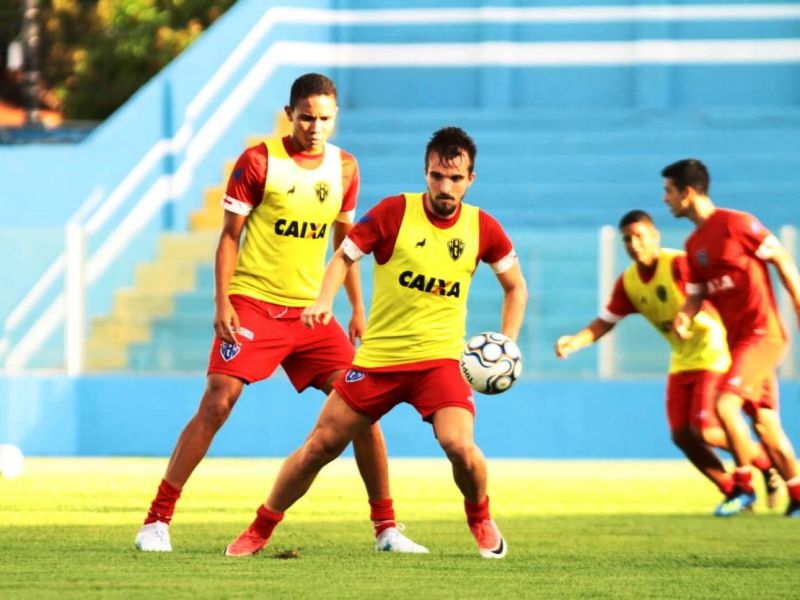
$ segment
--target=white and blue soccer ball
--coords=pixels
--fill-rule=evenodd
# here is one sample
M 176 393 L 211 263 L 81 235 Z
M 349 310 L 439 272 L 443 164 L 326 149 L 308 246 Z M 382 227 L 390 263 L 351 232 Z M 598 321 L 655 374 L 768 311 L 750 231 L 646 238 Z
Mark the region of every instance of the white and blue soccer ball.
M 516 343 L 510 338 L 502 334 L 494 332 L 483 332 L 469 338 L 466 343 L 460 361 L 460 367 L 463 375 L 473 390 L 485 394 L 498 394 L 508 390 L 521 375 L 522 371 L 522 362 L 520 350 Z

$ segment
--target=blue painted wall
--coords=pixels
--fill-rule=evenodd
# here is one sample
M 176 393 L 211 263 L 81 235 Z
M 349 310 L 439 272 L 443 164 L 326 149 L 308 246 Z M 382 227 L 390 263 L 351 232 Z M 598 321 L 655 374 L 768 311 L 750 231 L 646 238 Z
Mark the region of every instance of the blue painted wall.
M 0 377 L 0 443 L 15 443 L 28 455 L 71 455 L 94 456 L 123 455 L 168 456 L 183 426 L 196 409 L 206 379 L 201 376 L 165 377 L 102 376 L 71 379 L 64 377 Z M 540 458 L 676 458 L 681 455 L 670 444 L 664 411 L 662 379 L 609 381 L 521 381 L 505 395 L 477 397 L 476 439 L 488 457 Z M 285 456 L 300 444 L 312 426 L 324 398 L 314 389 L 298 396 L 283 376 L 248 387 L 212 446 L 210 456 Z M 398 457 L 441 456 L 430 429 L 409 405 L 400 405 L 382 420 L 390 455 Z M 790 437 L 800 445 L 800 383 L 781 383 L 783 422 Z

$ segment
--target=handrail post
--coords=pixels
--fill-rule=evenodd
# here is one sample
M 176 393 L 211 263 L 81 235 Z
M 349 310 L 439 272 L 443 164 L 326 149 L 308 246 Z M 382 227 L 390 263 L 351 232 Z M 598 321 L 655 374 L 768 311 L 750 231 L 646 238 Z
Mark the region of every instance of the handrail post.
M 606 225 L 599 229 L 598 250 L 598 310 L 602 310 L 612 290 L 615 280 L 615 254 L 616 232 L 612 226 Z M 602 337 L 599 341 L 597 358 L 598 377 L 603 378 L 610 378 L 616 376 L 615 338 L 613 334 Z
M 78 223 L 68 223 L 65 228 L 65 251 L 66 257 L 65 280 L 65 322 L 64 353 L 65 367 L 67 375 L 74 376 L 81 375 L 84 369 L 85 347 L 85 235 L 83 227 Z

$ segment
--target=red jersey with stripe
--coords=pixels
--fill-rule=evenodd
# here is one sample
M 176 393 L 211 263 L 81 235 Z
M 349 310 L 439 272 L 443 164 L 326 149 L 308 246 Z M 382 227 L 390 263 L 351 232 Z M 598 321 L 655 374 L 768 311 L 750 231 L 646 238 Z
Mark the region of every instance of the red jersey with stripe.
M 780 320 L 766 262 L 778 241 L 753 215 L 743 212 L 718 208 L 690 234 L 685 243 L 689 264 L 689 284 L 687 289 L 691 293 L 694 286 L 703 286 L 708 297 L 717 309 L 727 330 L 728 343 L 731 348 L 744 340 L 762 338 L 785 340 L 786 335 Z

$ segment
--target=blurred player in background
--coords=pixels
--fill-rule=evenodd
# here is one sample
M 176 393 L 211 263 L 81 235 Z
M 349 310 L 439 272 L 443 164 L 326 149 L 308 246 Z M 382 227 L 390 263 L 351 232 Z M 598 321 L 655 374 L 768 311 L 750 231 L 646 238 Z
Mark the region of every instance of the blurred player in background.
M 428 193 L 404 194 L 383 199 L 357 223 L 329 263 L 318 300 L 302 313 L 304 321 L 313 330 L 330 322 L 333 296 L 354 263 L 370 252 L 375 260 L 373 301 L 368 326 L 351 368 L 338 380 L 306 442 L 286 460 L 266 502 L 258 508 L 255 521 L 225 550 L 229 556 L 245 556 L 262 550 L 286 510 L 305 494 L 320 470 L 342 452 L 349 442 L 399 403 L 408 402 L 432 425 L 435 436 L 451 463 L 454 479 L 463 496 L 468 525 L 483 558 L 503 558 L 508 547 L 491 517 L 487 492 L 487 464 L 473 436 L 475 408 L 471 391 L 460 373 L 459 363 L 465 330 L 467 295 L 479 259 L 491 265 L 504 291 L 500 331 L 515 340 L 523 322 L 527 291 L 513 246 L 498 222 L 478 208 L 461 202 L 475 177 L 474 168 L 476 146 L 462 129 L 448 127 L 435 132 L 426 149 L 424 171 Z
M 706 304 L 692 323 L 692 339 L 682 340 L 672 329 L 672 321 L 684 302 L 687 264 L 685 252 L 660 247 L 660 234 L 649 214 L 641 210 L 633 210 L 623 216 L 618 225 L 626 251 L 633 262 L 617 280 L 605 308 L 598 317 L 577 333 L 560 337 L 556 342 L 555 354 L 564 359 L 574 352 L 593 343 L 611 331 L 619 321 L 631 314 L 641 313 L 664 338 L 671 347 L 669 374 L 666 386 L 666 409 L 672 440 L 698 470 L 715 484 L 727 498 L 734 490 L 733 476 L 727 472 L 711 446 L 728 450 L 728 441 L 716 414 L 716 392 L 720 379 L 730 365 L 724 329 L 714 309 Z M 780 480 L 762 446 L 750 442 L 755 462 L 763 472 L 770 506 L 774 506 L 780 491 Z
M 708 195 L 710 179 L 706 166 L 698 160 L 685 159 L 665 167 L 661 174 L 664 179 L 664 200 L 675 217 L 686 217 L 697 226 L 685 243 L 689 268 L 686 303 L 676 316 L 674 322 L 675 331 L 684 339 L 691 339 L 693 324 L 704 298 L 708 298 L 717 309 L 725 326 L 732 363 L 722 380 L 717 403 L 717 410 L 730 442 L 737 468 L 734 474 L 735 488 L 718 509 L 719 514 L 732 515 L 742 511 L 755 501 L 751 470 L 753 459 L 748 427 L 741 413 L 742 407 L 752 419 L 757 432 L 778 471 L 787 483 L 790 500 L 786 512 L 787 516 L 800 518 L 800 472 L 793 447 L 783 430 L 779 415 L 777 369 L 787 349 L 787 337 L 779 315 L 769 276 L 768 262 L 774 265 L 790 297 L 800 323 L 800 276 L 794 261 L 774 236 L 753 215 L 715 207 Z
M 338 110 L 335 84 L 325 76 L 312 73 L 301 76 L 293 83 L 286 113 L 293 126 L 290 136 L 273 138 L 245 150 L 235 163 L 224 199 L 224 222 L 215 257 L 215 334 L 209 361 L 207 385 L 198 410 L 181 434 L 135 544 L 143 551 L 172 551 L 168 527 L 183 486 L 203 457 L 242 392 L 243 386 L 269 377 L 280 363 L 298 392 L 312 385 L 328 394 L 333 381 L 351 363 L 355 341 L 365 330 L 365 317 L 358 272 L 350 272 L 345 284 L 352 311 L 348 337 L 335 320 L 309 331 L 300 319 L 303 308 L 314 303 L 322 281 L 326 251 L 331 237 L 337 248 L 352 226 L 359 185 L 358 166 L 353 156 L 326 141 L 332 134 Z M 375 423 L 354 438 L 354 456 L 367 489 L 378 550 L 413 552 L 425 550 L 402 535 L 396 526 L 389 488 L 386 448 L 380 427 Z M 246 235 L 240 252 L 240 237 L 246 228 Z M 268 412 L 264 417 L 265 425 L 270 421 Z

